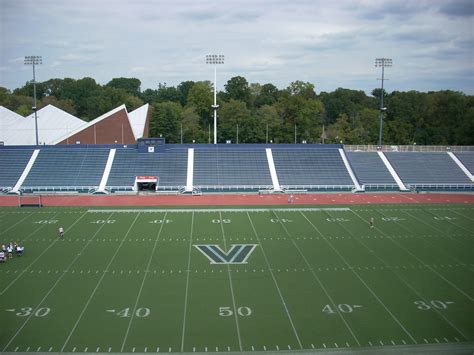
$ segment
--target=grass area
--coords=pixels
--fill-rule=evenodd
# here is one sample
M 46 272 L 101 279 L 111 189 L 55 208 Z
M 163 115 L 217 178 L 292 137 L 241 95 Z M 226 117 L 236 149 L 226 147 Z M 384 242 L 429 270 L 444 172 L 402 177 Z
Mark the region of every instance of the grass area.
M 398 346 L 402 347 L 418 344 L 464 344 L 474 341 L 474 205 L 352 205 L 324 207 L 184 209 L 6 208 L 0 208 L 0 242 L 18 241 L 25 246 L 25 254 L 0 265 L 0 351 L 36 352 L 186 352 L 307 350 Z M 63 226 L 66 232 L 63 240 L 57 237 L 58 226 Z M 374 229 L 367 222 L 374 217 Z

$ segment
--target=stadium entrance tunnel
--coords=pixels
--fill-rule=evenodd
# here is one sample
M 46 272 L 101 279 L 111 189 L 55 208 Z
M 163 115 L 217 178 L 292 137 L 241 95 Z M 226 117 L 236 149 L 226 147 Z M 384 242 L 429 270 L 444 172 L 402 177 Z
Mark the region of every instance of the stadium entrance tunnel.
M 139 182 L 138 184 L 137 182 L 137 187 L 138 191 L 156 191 L 156 188 L 157 184 L 152 182 Z
M 138 192 L 143 191 L 156 191 L 159 179 L 157 176 L 136 176 L 133 190 Z

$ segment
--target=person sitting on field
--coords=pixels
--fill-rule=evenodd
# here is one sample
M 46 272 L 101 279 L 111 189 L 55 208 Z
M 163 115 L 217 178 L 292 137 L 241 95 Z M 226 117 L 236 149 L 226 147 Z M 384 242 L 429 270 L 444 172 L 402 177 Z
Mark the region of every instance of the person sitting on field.
M 24 247 L 19 245 L 17 245 L 16 248 L 16 255 L 18 256 L 22 256 L 24 251 Z
M 7 248 L 7 250 L 8 258 L 12 258 L 13 254 L 13 246 L 11 242 L 10 244 L 8 244 L 6 248 Z

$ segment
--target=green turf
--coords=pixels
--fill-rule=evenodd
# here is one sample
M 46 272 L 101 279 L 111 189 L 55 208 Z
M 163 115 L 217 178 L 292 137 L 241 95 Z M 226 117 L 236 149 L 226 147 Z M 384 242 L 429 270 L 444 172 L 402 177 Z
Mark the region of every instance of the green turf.
M 0 264 L 0 352 L 195 352 L 284 350 L 387 347 L 421 344 L 467 344 L 474 341 L 474 205 L 353 205 L 302 208 L 196 209 L 149 209 L 131 208 L 113 209 L 81 208 L 0 208 L 0 242 L 17 241 L 26 247 L 25 255 Z M 218 245 L 224 253 L 237 244 L 257 245 L 244 264 L 212 263 L 195 245 Z M 66 229 L 64 240 L 58 240 L 57 230 L 60 225 Z M 370 229 L 368 221 L 373 216 L 375 227 Z

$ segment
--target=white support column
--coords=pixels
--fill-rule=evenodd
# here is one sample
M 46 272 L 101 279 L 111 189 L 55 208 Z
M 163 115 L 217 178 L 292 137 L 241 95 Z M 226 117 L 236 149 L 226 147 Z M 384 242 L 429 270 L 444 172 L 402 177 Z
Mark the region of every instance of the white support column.
M 187 174 L 187 178 L 186 183 L 185 192 L 192 192 L 193 190 L 193 180 L 194 160 L 194 149 L 189 147 L 188 151 L 188 155 Z
M 273 158 L 272 151 L 270 148 L 266 148 L 266 152 L 268 164 L 271 176 L 273 186 L 275 191 L 279 192 L 281 189 L 278 178 Z
M 355 186 L 357 191 L 363 191 L 363 189 L 359 183 L 348 161 L 344 151 L 343 149 L 338 149 L 345 166 Z
M 404 184 L 387 158 L 384 154 L 385 153 L 378 151 L 380 152 L 377 152 L 379 156 L 382 160 L 388 170 L 399 187 L 400 191 L 407 191 L 409 190 Z
M 474 182 L 474 177 L 461 161 L 457 158 L 453 152 L 447 152 L 447 153 L 453 160 L 472 182 Z
M 40 151 L 39 149 L 35 149 L 31 157 L 22 174 L 17 182 L 11 191 L 11 192 L 18 193 L 19 190 L 21 186 L 27 177 Z
M 106 183 L 107 183 L 110 173 L 114 159 L 116 153 L 116 149 L 111 149 L 109 153 L 109 156 L 106 164 L 104 170 L 101 181 L 98 188 L 97 192 L 105 192 Z

